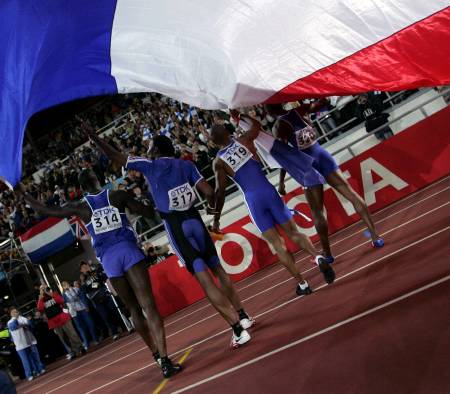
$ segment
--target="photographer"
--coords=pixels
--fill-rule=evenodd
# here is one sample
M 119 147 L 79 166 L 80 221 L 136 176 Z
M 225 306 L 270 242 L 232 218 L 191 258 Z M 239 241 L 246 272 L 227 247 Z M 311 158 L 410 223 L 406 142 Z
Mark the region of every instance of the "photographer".
M 93 269 L 86 261 L 81 261 L 80 266 L 80 272 L 81 290 L 91 302 L 111 333 L 113 340 L 117 340 L 119 336 L 118 328 L 116 324 L 117 318 L 117 311 L 110 294 L 105 284 L 107 277 L 100 269 Z
M 45 285 L 41 285 L 39 299 L 37 304 L 37 308 L 40 312 L 44 312 L 47 318 L 48 327 L 55 332 L 64 344 L 64 334 L 66 334 L 69 340 L 70 350 L 67 359 L 72 360 L 77 354 L 85 351 L 71 321 L 71 317 L 69 313 L 65 312 L 63 308 L 64 300 L 59 294 L 53 291 Z

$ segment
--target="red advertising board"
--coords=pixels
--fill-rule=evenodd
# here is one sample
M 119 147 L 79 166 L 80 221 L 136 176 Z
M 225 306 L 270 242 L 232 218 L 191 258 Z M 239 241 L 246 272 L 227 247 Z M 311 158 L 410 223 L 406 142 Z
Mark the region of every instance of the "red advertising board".
M 366 201 L 371 211 L 376 211 L 434 182 L 450 173 L 450 106 L 421 121 L 399 134 L 365 152 L 341 165 L 341 169 L 352 186 Z M 252 223 L 248 215 L 237 219 L 234 223 L 223 229 L 226 236 L 223 241 L 217 241 L 216 244 L 224 266 L 234 281 L 240 280 L 268 265 L 273 264 L 277 259 Z M 166 316 L 197 301 L 203 297 L 203 292 L 192 277 L 178 262 L 177 257 L 172 257 L 158 265 L 151 268 L 151 274 L 154 290 L 161 313 Z M 331 234 L 359 220 L 352 206 L 328 187 L 325 192 L 325 203 Z M 299 187 L 284 197 L 289 207 L 297 209 L 310 216 L 310 211 L 304 197 L 302 189 Z M 297 223 L 301 229 L 315 240 L 317 236 L 313 225 L 296 216 Z M 290 244 L 288 248 L 295 249 L 294 245 Z

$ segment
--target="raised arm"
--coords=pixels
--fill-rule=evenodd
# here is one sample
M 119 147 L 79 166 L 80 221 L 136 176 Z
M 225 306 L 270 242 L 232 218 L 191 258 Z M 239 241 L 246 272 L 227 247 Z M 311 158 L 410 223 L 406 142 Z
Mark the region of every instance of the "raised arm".
M 83 219 L 84 214 L 81 203 L 75 204 L 68 204 L 63 207 L 48 207 L 43 204 L 37 200 L 30 194 L 22 189 L 19 189 L 19 194 L 22 194 L 25 200 L 37 213 L 48 216 L 65 218 L 69 218 L 73 216 L 78 216 Z
M 225 200 L 225 195 L 227 183 L 227 175 L 222 160 L 218 158 L 216 158 L 213 163 L 213 168 L 215 175 L 215 208 L 216 212 L 214 216 L 214 221 L 213 228 L 216 232 L 220 230 L 220 220 L 221 214 Z
M 258 136 L 261 130 L 261 125 L 259 121 L 246 114 L 242 114 L 235 110 L 230 110 L 230 114 L 236 121 L 241 129 L 245 132 L 240 138 L 249 142 L 253 142 Z
M 116 167 L 116 169 L 120 169 L 121 167 L 125 167 L 127 162 L 127 155 L 124 154 L 118 151 L 102 139 L 94 132 L 87 132 L 89 137 L 105 154 L 112 162 L 114 167 Z

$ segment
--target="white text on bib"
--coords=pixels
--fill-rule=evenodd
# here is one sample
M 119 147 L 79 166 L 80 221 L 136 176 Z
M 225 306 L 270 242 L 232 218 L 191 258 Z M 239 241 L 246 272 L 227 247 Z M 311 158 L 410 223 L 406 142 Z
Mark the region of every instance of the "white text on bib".
M 243 145 L 235 141 L 225 152 L 220 158 L 225 161 L 231 168 L 236 173 L 246 162 L 252 158 L 252 153 Z
M 92 224 L 95 234 L 99 234 L 111 231 L 118 229 L 122 227 L 122 223 L 120 214 L 119 210 L 115 207 L 111 206 L 106 207 L 94 210 L 91 219 Z

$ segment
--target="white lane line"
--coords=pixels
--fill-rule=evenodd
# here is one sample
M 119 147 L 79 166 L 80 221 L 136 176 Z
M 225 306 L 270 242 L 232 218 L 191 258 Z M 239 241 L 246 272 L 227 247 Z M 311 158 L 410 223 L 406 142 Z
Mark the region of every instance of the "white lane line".
M 82 358 L 75 359 L 75 361 L 79 361 L 80 365 L 74 368 L 73 363 L 69 363 L 63 366 L 47 373 L 51 374 L 56 373 L 58 375 L 50 379 L 46 380 L 40 384 L 38 384 L 28 387 L 26 391 L 23 391 L 23 394 L 26 394 L 32 392 L 41 387 L 45 386 L 54 381 L 59 379 L 63 376 L 70 374 L 72 375 L 75 371 L 85 367 L 109 355 L 114 353 L 123 348 L 127 347 L 131 344 L 141 339 L 139 336 L 130 341 L 111 350 L 91 360 L 87 361 Z M 61 370 L 67 368 L 71 369 L 65 373 L 61 373 Z
M 375 224 L 381 223 L 401 213 L 410 209 L 415 206 L 440 194 L 450 189 L 450 187 L 448 186 L 443 189 L 414 203 L 395 212 L 390 215 L 375 222 Z M 246 285 L 237 289 L 238 293 L 243 290 L 252 286 L 276 274 L 285 270 L 284 268 L 280 268 L 258 279 L 257 279 Z M 182 316 L 181 316 L 165 325 L 167 327 L 209 307 L 213 307 L 208 303 L 207 303 L 201 307 Z M 363 228 L 331 244 L 332 247 L 366 230 L 364 226 Z M 378 215 L 378 214 L 402 201 L 402 202 L 413 196 L 417 193 L 426 190 L 428 187 L 408 196 L 408 197 L 378 211 L 372 215 L 372 217 Z M 337 236 L 343 231 L 355 225 L 363 223 L 360 220 L 336 233 L 332 234 L 332 236 Z M 306 256 L 295 262 L 298 263 L 308 258 L 310 256 Z M 298 254 L 302 252 L 301 250 L 294 254 Z M 251 276 L 245 279 L 250 279 Z M 238 283 L 244 282 L 242 281 Z
M 342 280 L 342 279 L 373 265 L 403 251 L 415 246 L 425 241 L 450 229 L 450 225 L 440 230 L 425 237 L 377 259 L 372 262 L 367 264 L 348 273 L 337 278 L 336 281 Z M 142 370 L 143 370 L 155 364 L 156 363 L 151 363 L 135 370 L 100 386 L 86 393 L 89 394 L 111 385 Z M 228 328 L 210 336 L 177 351 L 170 355 L 174 356 L 183 352 L 192 347 L 198 346 L 231 330 Z M 255 318 L 258 318 L 291 303 L 303 298 L 304 296 L 296 297 L 256 315 Z M 81 377 L 66 383 L 48 392 L 50 393 L 69 384 L 82 378 Z M 329 285 L 324 284 L 314 290 L 315 292 Z M 84 376 L 91 374 L 89 373 Z M 145 347 L 141 349 L 146 349 Z
M 173 394 L 181 393 L 199 386 L 255 363 L 305 342 L 324 334 L 362 318 L 367 316 L 401 301 L 439 285 L 449 280 L 450 280 L 450 275 L 449 275 L 428 284 L 417 289 L 404 294 L 391 300 L 353 316 L 325 328 L 312 334 L 308 335 L 288 344 L 273 350 L 255 358 L 224 371 L 173 392 Z
M 39 388 L 44 386 L 68 374 L 72 374 L 76 371 L 102 359 L 116 352 L 121 349 L 130 345 L 140 340 L 139 335 L 136 338 L 93 359 L 83 363 L 84 360 L 80 359 L 81 366 L 74 367 L 70 363 L 58 369 L 58 375 L 38 385 L 34 385 L 28 390 L 24 392 L 24 394 L 32 392 Z M 450 176 L 447 176 L 437 182 L 417 191 L 403 199 L 399 200 L 388 206 L 374 213 L 372 216 L 378 215 L 384 211 L 412 198 L 432 187 L 448 180 Z M 392 214 L 375 222 L 377 224 L 389 219 L 394 216 L 435 196 L 443 192 L 447 191 L 450 187 L 448 186 L 443 189 L 436 192 Z M 284 268 L 280 268 L 249 284 L 239 289 L 238 292 L 272 276 L 285 270 Z M 167 327 L 182 319 L 209 307 L 211 305 L 207 304 L 202 307 L 182 316 L 177 319 L 164 325 Z M 358 224 L 362 224 L 360 220 L 343 229 L 338 232 L 331 235 L 331 237 L 336 237 L 342 232 Z M 365 227 L 356 233 L 351 234 L 344 239 L 346 239 L 360 232 L 364 231 Z M 306 256 L 296 262 L 296 264 L 303 261 L 310 256 Z M 70 370 L 62 374 L 60 369 L 65 369 L 66 367 Z M 240 283 L 253 278 L 251 276 L 239 282 Z M 341 239 L 330 245 L 333 246 L 341 242 Z M 301 273 L 303 274 L 308 272 L 315 268 L 311 268 Z M 137 352 L 146 349 L 145 347 L 143 348 L 139 348 Z M 345 252 L 336 256 L 337 257 L 344 255 Z M 279 284 L 285 283 L 289 280 L 286 280 Z M 125 356 L 120 358 L 120 360 L 127 357 Z M 295 254 L 301 253 L 303 251 L 300 251 Z M 136 352 L 134 352 L 129 355 L 135 354 Z M 245 300 L 253 298 L 251 297 Z M 208 317 L 216 316 L 214 315 Z
M 382 235 L 387 234 L 423 217 L 449 204 L 450 204 L 450 201 L 438 207 L 424 213 L 415 218 L 401 224 L 381 234 Z M 117 362 L 148 348 L 142 347 L 130 354 L 124 356 L 94 370 L 87 373 L 83 376 L 89 375 Z M 167 339 L 184 331 L 213 317 L 217 315 L 217 312 L 204 318 L 200 321 L 196 322 L 181 329 L 167 336 Z M 268 291 L 289 281 L 293 280 L 291 277 L 270 287 L 241 301 L 243 302 L 256 297 Z M 344 255 L 357 248 L 370 242 L 371 241 L 366 241 L 356 246 L 351 249 L 340 254 L 335 257 L 338 257 Z M 312 266 L 311 268 L 303 272 L 304 273 L 317 268 Z M 79 380 L 83 377 L 80 377 L 67 383 L 68 384 L 75 381 Z M 226 332 L 228 330 L 225 330 L 220 333 Z M 59 387 L 66 386 L 64 385 Z M 50 391 L 49 393 L 55 390 Z

